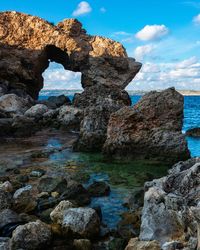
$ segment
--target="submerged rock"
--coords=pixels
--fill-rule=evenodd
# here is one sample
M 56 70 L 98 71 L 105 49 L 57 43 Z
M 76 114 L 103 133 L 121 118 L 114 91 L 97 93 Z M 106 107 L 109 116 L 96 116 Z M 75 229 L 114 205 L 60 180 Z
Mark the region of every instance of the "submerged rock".
M 88 187 L 87 189 L 91 196 L 93 197 L 108 196 L 110 193 L 110 187 L 107 183 L 99 181 L 98 183 L 97 181 L 95 182 Z
M 133 107 L 125 107 L 111 115 L 107 131 L 107 139 L 104 145 L 103 152 L 109 156 L 124 158 L 126 157 L 135 158 L 141 157 L 144 158 L 150 158 L 165 159 L 165 161 L 174 162 L 182 159 L 186 159 L 190 157 L 190 155 L 185 137 L 182 133 L 183 117 L 183 96 L 178 93 L 174 88 L 170 88 L 161 92 L 153 91 L 147 94 Z
M 140 236 L 140 240 L 157 240 L 162 244 L 173 241 L 180 241 L 181 244 L 183 239 L 188 239 L 188 234 L 191 237 L 197 237 L 197 226 L 200 221 L 198 217 L 195 213 L 195 209 L 199 210 L 200 198 L 199 194 L 200 180 L 200 158 L 192 159 L 185 162 L 180 162 L 174 166 L 169 172 L 169 175 L 160 179 L 155 180 L 151 182 L 147 182 L 145 185 L 146 190 L 144 200 L 144 205 L 142 213 L 142 220 Z
M 200 128 L 193 128 L 188 130 L 187 129 L 186 134 L 187 136 L 198 137 L 200 137 Z
M 35 222 L 31 222 L 24 225 L 18 226 L 14 231 L 11 240 L 11 249 L 15 250 L 22 249 L 31 250 L 40 249 L 44 249 L 50 245 L 52 236 L 51 229 L 44 223 L 38 220 Z

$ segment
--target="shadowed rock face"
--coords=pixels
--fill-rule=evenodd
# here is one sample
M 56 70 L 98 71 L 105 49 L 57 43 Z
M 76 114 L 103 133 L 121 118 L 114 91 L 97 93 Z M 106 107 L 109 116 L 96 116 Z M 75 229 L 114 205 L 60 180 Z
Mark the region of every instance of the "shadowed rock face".
M 0 59 L 0 84 L 5 86 L 6 89 L 12 92 L 17 92 L 21 94 L 24 92 L 36 99 L 40 90 L 43 86 L 43 81 L 42 74 L 49 64 L 49 61 L 54 61 L 63 65 L 65 69 L 82 73 L 82 79 L 81 81 L 83 88 L 93 86 L 97 84 L 111 86 L 115 85 L 120 89 L 124 89 L 135 76 L 141 68 L 141 64 L 137 62 L 132 58 L 128 58 L 125 50 L 121 44 L 110 39 L 97 36 L 93 36 L 87 35 L 80 22 L 75 19 L 67 19 L 55 26 L 40 18 L 33 16 L 15 12 L 2 12 L 0 15 Z
M 125 107 L 112 114 L 109 121 L 107 132 L 107 139 L 104 145 L 104 152 L 109 155 L 124 157 L 128 156 L 132 158 L 143 157 L 159 158 L 175 162 L 182 159 L 187 159 L 190 155 L 187 147 L 187 143 L 185 137 L 182 133 L 183 113 L 183 96 L 176 92 L 174 88 L 170 88 L 159 93 L 155 91 L 151 92 L 143 97 L 134 107 Z

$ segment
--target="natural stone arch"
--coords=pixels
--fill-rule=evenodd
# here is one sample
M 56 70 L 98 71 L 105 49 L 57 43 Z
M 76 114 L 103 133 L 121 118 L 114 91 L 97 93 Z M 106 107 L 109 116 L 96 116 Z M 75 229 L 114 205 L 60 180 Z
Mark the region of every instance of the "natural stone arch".
M 135 61 L 135 59 L 128 57 L 126 51 L 121 44 L 110 39 L 97 36 L 91 36 L 87 34 L 78 20 L 74 19 L 66 19 L 55 26 L 44 20 L 37 17 L 16 12 L 2 12 L 0 15 L 0 38 L 1 42 L 0 51 L 1 55 L 4 54 L 0 62 L 7 63 L 6 67 L 0 64 L 0 82 L 7 82 L 9 89 L 14 89 L 18 88 L 26 92 L 36 99 L 41 88 L 43 87 L 42 74 L 46 67 L 48 67 L 47 54 L 53 51 L 56 54 L 49 56 L 54 60 L 61 62 L 69 70 L 82 73 L 82 77 L 81 81 L 83 88 L 99 85 L 114 86 L 120 89 L 124 89 L 135 76 L 141 68 L 141 64 Z M 66 53 L 66 59 L 69 58 L 66 63 L 64 53 Z M 12 66 L 17 64 L 17 68 Z

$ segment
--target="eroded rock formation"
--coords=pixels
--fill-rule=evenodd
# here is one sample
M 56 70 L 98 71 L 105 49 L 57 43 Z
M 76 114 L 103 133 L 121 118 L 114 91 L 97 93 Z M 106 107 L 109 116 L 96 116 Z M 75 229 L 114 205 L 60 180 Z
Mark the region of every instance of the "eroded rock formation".
M 183 96 L 176 92 L 174 88 L 170 88 L 161 92 L 154 91 L 147 94 L 133 107 L 125 107 L 112 114 L 109 121 L 107 132 L 107 139 L 104 146 L 104 152 L 109 155 L 112 155 L 119 158 L 120 156 L 134 158 L 140 157 L 161 158 L 175 162 L 182 159 L 187 159 L 190 155 L 187 147 L 187 143 L 185 137 L 182 133 L 183 117 Z
M 140 236 L 140 240 L 150 241 L 155 240 L 159 241 L 161 245 L 163 245 L 162 249 L 177 249 L 176 246 L 182 246 L 181 249 L 185 246 L 184 250 L 197 249 L 197 229 L 199 229 L 200 221 L 200 198 L 199 194 L 200 188 L 200 158 L 194 158 L 184 162 L 180 162 L 174 165 L 172 169 L 170 170 L 168 175 L 160 179 L 154 180 L 145 184 L 146 193 L 144 199 L 144 205 L 142 215 L 142 222 Z
M 141 68 L 141 64 L 137 62 L 132 58 L 128 58 L 125 50 L 121 44 L 112 40 L 98 36 L 91 36 L 87 34 L 78 20 L 74 19 L 66 19 L 55 26 L 41 18 L 12 11 L 13 12 L 4 12 L 0 13 L 0 59 L 0 82 L 2 86 L 0 93 L 13 91 L 21 94 L 24 92 L 37 99 L 39 91 L 43 88 L 43 81 L 42 74 L 49 64 L 49 61 L 54 61 L 63 65 L 64 69 L 82 73 L 82 84 L 83 88 L 92 86 L 97 84 L 110 86 L 114 85 L 121 89 L 125 88 L 138 72 Z

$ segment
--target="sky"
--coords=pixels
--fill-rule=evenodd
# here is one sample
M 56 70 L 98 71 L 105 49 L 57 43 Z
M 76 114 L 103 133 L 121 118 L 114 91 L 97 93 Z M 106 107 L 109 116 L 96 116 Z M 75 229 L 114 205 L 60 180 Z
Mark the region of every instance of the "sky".
M 162 89 L 173 86 L 178 89 L 193 90 L 200 90 L 200 0 L 122 0 L 90 0 L 86 1 L 74 0 L 59 0 L 55 1 L 49 0 L 0 0 L 0 11 L 13 10 L 39 16 L 51 22 L 57 23 L 66 18 L 76 18 L 83 23 L 83 27 L 87 30 L 88 34 L 95 35 L 99 35 L 111 38 L 122 43 L 126 49 L 129 56 L 134 58 L 143 64 L 141 71 L 131 83 L 127 87 L 128 90 L 143 90 Z M 75 89 L 80 88 L 80 73 L 76 73 L 69 71 L 65 71 L 59 64 L 51 63 L 50 67 L 43 74 L 45 81 L 45 88 L 66 88 Z

